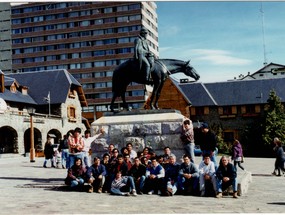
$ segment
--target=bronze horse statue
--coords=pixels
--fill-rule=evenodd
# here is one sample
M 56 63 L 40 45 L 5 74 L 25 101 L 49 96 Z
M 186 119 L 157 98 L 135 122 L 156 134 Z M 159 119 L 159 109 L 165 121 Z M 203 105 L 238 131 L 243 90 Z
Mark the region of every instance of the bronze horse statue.
M 177 73 L 181 72 L 188 76 L 192 77 L 197 81 L 200 77 L 196 72 L 194 68 L 190 65 L 190 61 L 185 62 L 180 60 L 170 59 L 156 59 L 151 69 L 151 75 L 153 82 L 153 89 L 152 94 L 150 100 L 150 105 L 151 109 L 158 109 L 158 100 L 160 96 L 161 91 L 165 81 L 168 75 Z M 121 96 L 123 103 L 123 108 L 128 110 L 128 106 L 125 99 L 125 94 L 127 87 L 131 82 L 135 82 L 141 84 L 146 84 L 145 78 L 145 74 L 142 74 L 142 72 L 138 72 L 139 70 L 137 62 L 133 59 L 130 59 L 121 64 L 117 67 L 115 69 L 113 73 L 112 82 L 112 89 L 113 95 L 110 107 L 111 111 L 114 111 L 114 103 L 117 97 Z M 153 103 L 154 97 L 155 98 L 154 105 Z

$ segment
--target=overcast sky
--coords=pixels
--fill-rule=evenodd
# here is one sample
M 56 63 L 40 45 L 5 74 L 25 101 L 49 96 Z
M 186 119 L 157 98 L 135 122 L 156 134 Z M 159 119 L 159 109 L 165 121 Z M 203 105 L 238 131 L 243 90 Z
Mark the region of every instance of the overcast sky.
M 157 6 L 159 35 L 159 44 L 160 58 L 170 58 L 174 59 L 187 60 L 191 59 L 191 63 L 200 75 L 202 82 L 210 82 L 225 81 L 237 77 L 241 74 L 245 75 L 249 72 L 252 73 L 262 68 L 265 60 L 268 63 L 272 62 L 285 65 L 285 2 L 231 2 L 190 2 L 171 2 L 162 1 L 156 2 Z M 264 38 L 265 44 L 263 41 L 263 34 Z M 266 57 L 264 59 L 264 52 Z

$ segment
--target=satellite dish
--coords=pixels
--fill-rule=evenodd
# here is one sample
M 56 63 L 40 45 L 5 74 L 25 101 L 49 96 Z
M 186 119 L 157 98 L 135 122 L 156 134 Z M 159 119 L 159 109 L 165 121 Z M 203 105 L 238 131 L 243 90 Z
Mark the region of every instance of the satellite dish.
M 4 99 L 2 98 L 0 98 L 0 113 L 4 113 L 7 109 L 7 105 Z

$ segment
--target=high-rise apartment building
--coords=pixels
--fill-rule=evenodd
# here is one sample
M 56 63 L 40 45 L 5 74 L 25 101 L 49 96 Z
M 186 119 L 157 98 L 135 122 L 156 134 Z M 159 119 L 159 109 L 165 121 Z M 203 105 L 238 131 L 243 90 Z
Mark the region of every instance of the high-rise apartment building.
M 10 73 L 12 70 L 12 53 L 11 32 L 11 8 L 10 3 L 6 3 L 2 2 L 1 4 L 0 2 L 0 70 L 5 73 Z
M 13 70 L 19 72 L 37 71 L 55 69 L 67 69 L 82 85 L 89 106 L 83 110 L 83 115 L 91 121 L 96 113 L 98 118 L 100 112 L 108 110 L 112 95 L 112 74 L 115 67 L 128 59 L 133 58 L 134 48 L 134 41 L 143 25 L 151 32 L 148 37 L 150 48 L 153 53 L 158 57 L 158 34 L 157 23 L 156 4 L 151 2 L 54 2 L 52 3 L 31 3 L 12 6 L 11 12 L 12 32 Z M 143 85 L 133 83 L 128 88 L 126 98 L 130 105 L 134 108 L 140 108 L 145 101 L 145 89 Z

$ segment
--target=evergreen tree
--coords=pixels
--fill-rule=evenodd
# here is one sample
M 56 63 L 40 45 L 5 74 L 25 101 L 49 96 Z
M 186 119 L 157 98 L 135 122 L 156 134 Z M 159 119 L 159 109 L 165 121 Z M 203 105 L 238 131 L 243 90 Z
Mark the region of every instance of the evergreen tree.
M 281 141 L 285 141 L 285 116 L 284 107 L 281 102 L 281 99 L 277 96 L 275 91 L 273 89 L 270 93 L 269 98 L 267 101 L 268 103 L 265 107 L 265 118 L 263 128 L 264 126 L 264 132 L 262 136 L 265 144 L 271 144 L 273 140 L 274 137 L 278 137 Z

